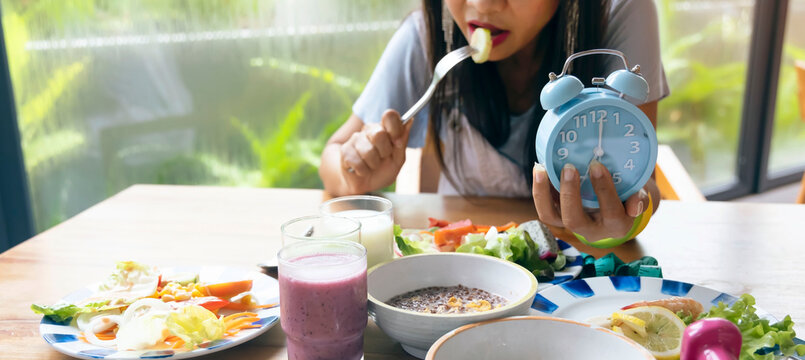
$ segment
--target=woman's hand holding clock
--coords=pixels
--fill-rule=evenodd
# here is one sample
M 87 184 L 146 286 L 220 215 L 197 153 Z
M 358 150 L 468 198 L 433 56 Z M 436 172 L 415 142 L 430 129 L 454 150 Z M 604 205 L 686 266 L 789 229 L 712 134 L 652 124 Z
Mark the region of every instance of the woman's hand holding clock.
M 539 162 L 534 168 L 532 190 L 535 206 L 541 221 L 553 227 L 554 235 L 565 238 L 566 230 L 573 232 L 570 236 L 595 247 L 607 247 L 616 246 L 633 237 L 645 227 L 654 211 L 643 213 L 649 206 L 658 204 L 651 199 L 659 200 L 659 192 L 651 177 L 656 163 L 657 141 L 655 129 L 656 101 L 647 104 L 649 92 L 648 82 L 641 76 L 639 64 L 629 68 L 625 55 L 619 51 L 608 49 L 593 49 L 575 53 L 568 57 L 560 74 L 549 73 L 549 81 L 540 92 L 540 103 L 546 112 L 539 124 L 535 140 L 535 148 Z M 567 72 L 573 59 L 595 54 L 616 56 L 622 60 L 623 68 L 611 72 L 605 78 L 593 77 L 591 83 L 595 86 L 586 88 L 579 79 Z M 582 176 L 576 167 L 584 167 Z M 639 109 L 634 103 L 642 104 Z
M 587 209 L 582 206 L 581 197 L 581 181 L 578 170 L 570 163 L 562 169 L 560 191 L 556 191 L 551 184 L 545 169 L 541 164 L 535 164 L 533 171 L 533 182 L 532 191 L 535 205 L 540 221 L 555 228 L 562 228 L 581 235 L 591 241 L 607 238 L 620 238 L 626 235 L 632 227 L 636 217 L 642 213 L 649 205 L 648 193 L 657 187 L 652 179 L 641 190 L 631 196 L 624 202 L 619 199 L 613 180 L 607 168 L 598 159 L 595 155 L 588 168 L 590 181 L 598 199 L 600 209 Z

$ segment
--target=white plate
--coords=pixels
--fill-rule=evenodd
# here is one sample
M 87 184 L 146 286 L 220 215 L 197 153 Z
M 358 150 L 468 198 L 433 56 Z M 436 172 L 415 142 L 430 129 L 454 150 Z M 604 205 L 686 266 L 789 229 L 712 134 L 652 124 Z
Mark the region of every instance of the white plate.
M 627 305 L 640 301 L 648 301 L 661 299 L 677 296 L 692 298 L 702 304 L 704 312 L 721 302 L 730 305 L 734 303 L 738 298 L 729 294 L 693 284 L 660 278 L 648 277 L 614 276 L 616 277 L 594 277 L 567 282 L 540 292 L 536 296 L 531 308 L 532 314 L 537 315 L 559 317 L 584 322 L 593 317 L 606 316 Z M 767 312 L 756 308 L 759 317 L 777 321 Z
M 263 333 L 273 326 L 278 322 L 280 313 L 279 307 L 257 310 L 260 320 L 254 323 L 261 327 L 239 331 L 235 336 L 212 342 L 203 348 L 199 348 L 188 352 L 176 352 L 168 350 L 119 351 L 86 343 L 78 339 L 79 329 L 67 323 L 60 323 L 54 322 L 44 317 L 40 324 L 40 334 L 51 346 L 61 353 L 78 358 L 86 359 L 183 359 L 195 357 L 226 349 L 245 342 Z M 206 283 L 216 283 L 243 280 L 253 280 L 253 287 L 251 291 L 259 304 L 267 304 L 279 302 L 279 286 L 276 280 L 261 273 L 237 268 L 204 266 L 206 267 L 188 267 L 166 268 L 161 269 L 163 274 L 192 272 L 200 275 L 199 281 Z M 94 287 L 86 287 L 63 298 L 62 302 L 75 303 L 91 295 Z

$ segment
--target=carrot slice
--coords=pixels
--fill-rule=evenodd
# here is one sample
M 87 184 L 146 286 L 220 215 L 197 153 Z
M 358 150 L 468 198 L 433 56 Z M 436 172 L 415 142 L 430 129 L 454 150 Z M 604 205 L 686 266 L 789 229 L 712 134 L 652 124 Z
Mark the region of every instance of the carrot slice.
M 476 229 L 469 219 L 466 219 L 449 225 L 434 232 L 434 244 L 441 249 L 443 246 L 450 245 L 457 247 L 461 244 L 461 240 L 464 235 L 471 233 Z
M 225 322 L 241 317 L 247 316 L 250 317 L 257 317 L 257 313 L 251 312 L 239 312 L 241 313 L 237 313 L 229 315 L 224 317 L 223 320 Z
M 499 227 L 496 229 L 500 232 L 502 232 L 514 227 L 516 227 L 519 225 L 516 223 L 511 221 L 506 224 Z

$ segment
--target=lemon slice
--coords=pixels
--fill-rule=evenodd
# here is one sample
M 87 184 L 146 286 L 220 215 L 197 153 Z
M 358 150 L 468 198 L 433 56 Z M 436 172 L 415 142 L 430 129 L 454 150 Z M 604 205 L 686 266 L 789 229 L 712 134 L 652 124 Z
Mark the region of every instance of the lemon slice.
M 487 61 L 492 47 L 491 35 L 489 30 L 484 28 L 477 28 L 472 34 L 470 43 L 471 47 L 477 51 L 472 56 L 473 61 L 477 63 L 482 63 Z
M 619 325 L 624 325 L 631 329 L 642 337 L 647 337 L 647 330 L 645 321 L 637 317 L 620 312 L 616 312 L 611 315 L 611 320 Z
M 645 322 L 646 336 L 642 336 L 631 329 L 623 328 L 624 335 L 639 343 L 649 351 L 659 360 L 666 359 L 679 359 L 681 347 L 682 336 L 686 326 L 682 320 L 671 311 L 665 308 L 656 306 L 648 306 L 644 307 L 638 307 L 622 311 L 623 314 L 628 315 L 641 320 Z M 626 320 L 623 324 L 630 324 Z

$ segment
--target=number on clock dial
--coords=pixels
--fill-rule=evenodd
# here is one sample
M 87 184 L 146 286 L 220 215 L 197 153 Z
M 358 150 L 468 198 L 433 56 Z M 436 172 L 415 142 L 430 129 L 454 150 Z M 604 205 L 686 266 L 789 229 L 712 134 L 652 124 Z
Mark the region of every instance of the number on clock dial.
M 599 160 L 608 168 L 618 191 L 624 191 L 639 180 L 649 160 L 648 134 L 638 120 L 629 112 L 615 106 L 601 106 L 583 110 L 568 119 L 562 126 L 554 143 L 554 169 L 558 175 L 566 163 L 571 163 L 578 169 L 582 184 L 582 198 L 593 199 L 594 195 L 587 170 L 588 165 L 595 156 L 594 150 L 600 145 L 604 152 Z

